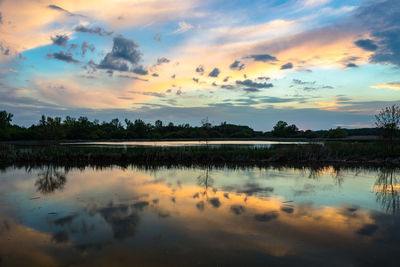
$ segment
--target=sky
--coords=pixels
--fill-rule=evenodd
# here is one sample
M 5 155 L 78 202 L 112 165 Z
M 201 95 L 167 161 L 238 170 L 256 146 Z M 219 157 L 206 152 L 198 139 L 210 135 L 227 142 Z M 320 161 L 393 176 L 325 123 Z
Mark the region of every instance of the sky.
M 257 130 L 269 130 L 281 119 L 302 129 L 314 129 L 374 127 L 374 114 L 384 107 L 400 103 L 400 6 L 398 0 L 267 0 L 263 1 L 211 0 L 84 0 L 0 0 L 0 109 L 14 114 L 13 123 L 28 126 L 38 122 L 42 114 L 50 116 L 84 116 L 102 121 L 116 118 L 133 120 L 139 118 L 152 124 L 159 119 L 165 122 L 199 124 L 206 116 L 213 125 L 223 122 L 247 125 Z

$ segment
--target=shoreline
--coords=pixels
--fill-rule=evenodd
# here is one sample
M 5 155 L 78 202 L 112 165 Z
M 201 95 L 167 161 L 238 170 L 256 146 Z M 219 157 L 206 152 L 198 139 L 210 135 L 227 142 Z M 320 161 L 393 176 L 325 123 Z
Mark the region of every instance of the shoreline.
M 216 165 L 237 166 L 246 165 L 260 166 L 272 164 L 329 165 L 335 164 L 344 165 L 364 165 L 375 166 L 400 165 L 400 147 L 398 143 L 389 149 L 384 142 L 327 142 L 323 145 L 317 144 L 287 145 L 283 144 L 266 147 L 251 147 L 230 145 L 218 146 L 190 146 L 172 147 L 138 146 L 134 147 L 92 146 L 61 145 L 57 144 L 37 145 L 1 144 L 0 149 L 0 165 L 21 164 L 62 164 L 71 165 L 94 164 L 105 165 L 119 164 L 124 165 L 128 164 L 151 165 L 180 165 L 184 166 L 191 165 Z

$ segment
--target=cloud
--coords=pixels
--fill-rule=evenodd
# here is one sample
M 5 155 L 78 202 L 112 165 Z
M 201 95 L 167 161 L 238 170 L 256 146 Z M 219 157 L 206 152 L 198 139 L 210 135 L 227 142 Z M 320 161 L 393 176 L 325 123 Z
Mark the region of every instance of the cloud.
M 153 73 L 152 76 L 155 77 L 159 77 L 159 74 L 157 73 Z
M 292 69 L 293 68 L 293 64 L 290 62 L 288 63 L 287 63 L 281 66 L 280 69 L 283 70 L 288 69 Z
M 224 78 L 223 82 L 228 82 L 228 81 L 230 77 L 231 76 L 228 76 Z
M 356 231 L 357 234 L 362 235 L 371 236 L 380 228 L 375 224 L 365 224 L 363 227 Z
M 143 69 L 143 67 L 138 65 L 141 59 L 141 53 L 137 50 L 138 46 L 133 40 L 127 39 L 120 35 L 113 38 L 113 47 L 111 52 L 107 53 L 101 62 L 97 66 L 97 68 L 102 69 L 114 70 L 119 71 L 129 71 L 130 69 L 135 73 L 141 75 L 147 75 L 148 71 Z
M 263 222 L 267 222 L 278 218 L 278 212 L 274 211 L 269 211 L 271 212 L 266 212 L 262 214 L 255 214 L 254 219 L 257 221 Z
M 385 0 L 383 1 L 370 1 L 356 10 L 356 19 L 365 29 L 369 31 L 370 35 L 375 41 L 373 44 L 369 41 L 364 40 L 361 44 L 365 50 L 365 48 L 371 49 L 376 48 L 372 45 L 376 44 L 377 48 L 372 56 L 371 55 L 370 61 L 374 63 L 394 64 L 395 65 L 400 66 L 400 39 L 397 37 L 400 36 L 400 6 L 398 0 Z
M 400 90 L 400 81 L 396 81 L 398 82 L 391 82 L 379 84 L 371 86 L 371 88 L 380 89 L 385 88 L 393 90 Z
M 239 60 L 235 60 L 229 67 L 230 67 L 230 69 L 234 70 L 238 70 L 238 71 L 242 70 L 245 66 L 246 65 L 242 63 L 241 65 L 241 62 Z
M 199 79 L 194 77 L 191 79 L 197 83 L 199 82 Z
M 96 51 L 95 50 L 95 49 L 94 45 L 90 44 L 89 44 L 85 41 L 83 41 L 81 45 L 81 54 L 83 58 L 85 56 L 88 49 L 92 52 Z
M 178 23 L 179 28 L 172 33 L 175 34 L 180 34 L 188 31 L 194 28 L 194 26 L 185 22 L 186 21 L 182 21 Z
M 277 58 L 268 54 L 254 54 L 256 55 L 251 55 L 246 57 L 246 58 L 250 58 L 254 60 L 255 61 L 267 62 L 270 61 L 277 61 Z
M 233 205 L 230 207 L 230 211 L 234 213 L 236 215 L 240 215 L 246 211 L 246 208 L 242 205 Z
M 249 88 L 254 88 L 258 89 L 269 88 L 273 87 L 273 84 L 269 83 L 261 83 L 253 82 L 252 80 L 248 79 L 247 79 L 243 81 L 237 80 L 236 83 L 238 85 L 245 86 Z
M 203 74 L 205 70 L 204 71 L 204 66 L 203 65 L 199 65 L 195 70 L 197 72 L 201 74 Z
M 378 47 L 374 42 L 373 40 L 369 39 L 361 39 L 354 42 L 354 44 L 363 49 L 367 51 L 375 51 L 379 48 Z
M 256 88 L 248 87 L 250 88 L 244 88 L 243 90 L 248 93 L 253 93 L 261 91 L 260 89 Z
M 168 63 L 171 61 L 165 57 L 162 57 L 157 59 L 157 63 L 154 65 L 160 65 L 164 63 Z
M 100 27 L 89 28 L 82 25 L 78 25 L 78 26 L 74 28 L 75 33 L 76 32 L 85 33 L 93 34 L 101 36 L 109 36 L 113 34 L 113 32 L 111 31 L 107 31 L 104 29 Z
M 0 51 L 3 55 L 8 56 L 10 53 L 10 47 L 4 46 L 0 41 Z
M 3 24 L 3 21 L 2 12 L 0 12 L 0 24 Z
M 218 68 L 214 68 L 208 75 L 210 77 L 218 77 L 220 73 L 220 70 Z
M 158 42 L 161 42 L 162 41 L 162 37 L 161 33 L 158 33 L 154 35 L 152 39 Z
M 146 81 L 147 83 L 148 79 L 143 79 L 135 76 L 123 75 L 118 75 L 118 77 L 128 79 L 136 80 L 145 81 Z
M 346 63 L 346 68 L 358 68 L 358 65 L 354 63 L 348 63 L 347 65 Z
M 140 66 L 137 67 L 132 70 L 132 72 L 137 74 L 140 75 L 146 75 L 148 74 L 148 70 L 144 69 L 144 67 L 140 65 Z
M 304 1 L 303 5 L 308 8 L 310 7 L 314 7 L 324 5 L 332 0 L 304 0 Z
M 232 90 L 230 89 L 235 89 L 235 86 L 231 85 L 221 85 L 220 87 L 223 89 L 227 89 Z
M 148 96 L 160 97 L 162 98 L 166 96 L 164 93 L 153 92 L 149 92 L 133 91 L 127 91 L 130 93 L 134 94 L 138 94 Z
M 53 37 L 51 37 L 51 39 L 54 45 L 58 46 L 62 46 L 65 47 L 67 45 L 69 38 L 67 35 L 57 35 Z
M 69 16 L 85 17 L 85 16 L 78 14 L 71 13 L 71 12 L 67 10 L 56 5 L 51 4 L 51 5 L 46 6 L 50 9 L 51 9 L 64 13 Z
M 316 84 L 316 81 L 311 82 L 303 81 L 299 79 L 292 79 L 292 82 L 297 85 L 312 85 Z
M 72 54 L 68 52 L 66 53 L 63 51 L 59 51 L 61 52 L 55 52 L 51 54 L 47 54 L 47 57 L 50 59 L 54 59 L 62 61 L 69 63 L 79 63 L 79 61 L 75 59 L 74 59 Z
M 221 206 L 221 202 L 220 202 L 219 198 L 216 197 L 214 198 L 209 199 L 210 204 L 214 207 L 217 208 L 219 208 Z

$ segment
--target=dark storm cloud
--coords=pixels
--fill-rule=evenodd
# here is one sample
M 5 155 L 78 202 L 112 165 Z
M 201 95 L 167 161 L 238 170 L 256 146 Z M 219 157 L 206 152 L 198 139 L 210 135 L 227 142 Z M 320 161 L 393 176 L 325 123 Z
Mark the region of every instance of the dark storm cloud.
M 218 68 L 214 68 L 208 75 L 210 77 L 218 77 L 220 73 L 220 70 Z
M 104 29 L 100 27 L 95 27 L 91 28 L 81 25 L 79 25 L 73 29 L 75 30 L 73 31 L 83 33 L 93 34 L 101 36 L 109 36 L 113 34 L 113 32 L 111 31 L 107 31 Z
M 378 49 L 378 47 L 374 42 L 373 40 L 369 39 L 360 39 L 355 42 L 355 46 L 356 45 L 361 48 L 362 48 L 367 51 L 374 51 Z
M 56 52 L 51 54 L 47 54 L 47 57 L 50 59 L 54 59 L 62 61 L 69 63 L 79 63 L 79 61 L 75 59 L 74 59 L 72 54 L 68 52 L 66 53 L 63 51 L 59 51 L 61 52 Z
M 250 58 L 254 60 L 255 61 L 267 62 L 270 61 L 277 61 L 277 58 L 268 54 L 254 54 L 256 55 L 251 55 L 245 58 Z
M 242 63 L 238 60 L 235 60 L 229 67 L 231 68 L 229 69 L 235 70 L 239 70 L 239 71 L 243 69 L 245 66 L 246 65 Z
M 57 35 L 53 37 L 51 37 L 51 39 L 54 45 L 59 46 L 63 46 L 64 48 L 67 44 L 69 40 L 69 37 L 67 35 L 63 35 L 59 34 L 61 35 Z
M 251 81 L 253 80 L 247 79 L 243 81 L 238 80 L 237 79 L 236 84 L 241 86 L 245 86 L 249 88 L 254 88 L 258 89 L 269 88 L 273 87 L 273 84 L 269 83 L 258 83 Z
M 143 68 L 139 63 L 141 59 L 141 54 L 138 50 L 138 45 L 132 40 L 127 39 L 120 35 L 113 38 L 113 47 L 111 52 L 107 53 L 101 62 L 97 66 L 97 68 L 102 69 L 112 70 L 119 71 L 128 71 L 132 69 L 131 71 L 137 74 L 142 75 L 147 75 L 148 71 Z
M 354 63 L 348 63 L 347 65 L 346 63 L 346 68 L 358 68 L 358 65 Z
M 288 63 L 287 63 L 281 66 L 280 69 L 283 70 L 288 69 L 292 69 L 293 68 L 293 64 L 290 62 Z
M 374 39 L 376 43 L 372 43 L 364 40 L 361 44 L 363 48 L 369 51 L 375 51 L 375 53 L 371 56 L 370 61 L 376 63 L 387 63 L 400 66 L 400 19 L 399 21 L 400 13 L 400 6 L 398 0 L 385 0 L 383 1 L 371 1 L 357 9 L 355 19 L 370 32 L 370 36 Z M 376 48 L 375 50 L 370 50 Z
M 204 72 L 204 66 L 203 65 L 199 65 L 195 70 L 197 72 L 201 74 L 205 73 Z

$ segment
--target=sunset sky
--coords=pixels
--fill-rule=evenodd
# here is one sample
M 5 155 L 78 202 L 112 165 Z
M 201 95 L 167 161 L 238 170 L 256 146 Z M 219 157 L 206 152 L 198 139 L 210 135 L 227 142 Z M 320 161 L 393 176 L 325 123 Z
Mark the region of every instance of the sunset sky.
M 215 0 L 81 0 L 0 0 L 0 109 L 14 114 L 13 122 L 27 126 L 37 122 L 42 114 L 53 116 L 87 116 L 91 119 L 108 120 L 116 117 L 134 119 L 139 118 L 151 123 L 158 119 L 166 122 L 198 124 L 206 116 L 215 125 L 223 121 L 250 126 L 257 130 L 270 130 L 278 120 L 294 123 L 301 129 L 325 129 L 340 126 L 349 128 L 374 127 L 374 114 L 383 107 L 400 103 L 400 4 L 398 0 L 371 1 L 359 0 L 274 0 L 257 1 Z

